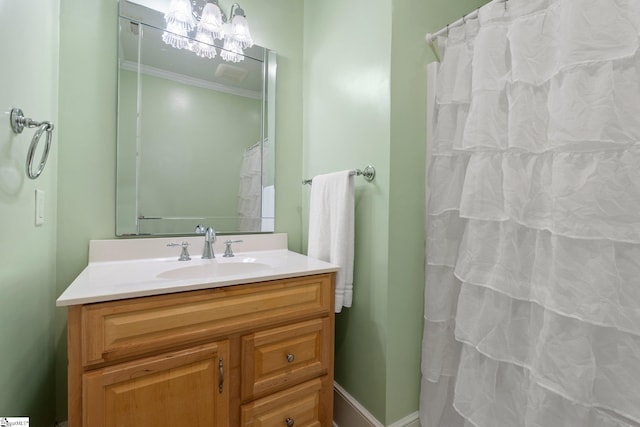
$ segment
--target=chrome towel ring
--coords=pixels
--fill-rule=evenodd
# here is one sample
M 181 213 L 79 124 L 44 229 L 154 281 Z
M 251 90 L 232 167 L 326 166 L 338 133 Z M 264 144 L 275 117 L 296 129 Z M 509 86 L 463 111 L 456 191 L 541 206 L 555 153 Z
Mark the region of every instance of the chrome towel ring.
M 16 134 L 21 134 L 24 128 L 38 128 L 33 137 L 28 152 L 26 162 L 26 170 L 27 176 L 31 179 L 35 179 L 39 177 L 45 166 L 50 150 L 52 139 L 52 133 L 54 126 L 51 122 L 47 121 L 37 122 L 29 118 L 25 117 L 21 109 L 17 108 L 12 108 L 10 115 L 10 121 L 12 130 Z M 46 142 L 37 171 L 33 172 L 33 158 L 41 137 L 45 130 L 47 133 Z

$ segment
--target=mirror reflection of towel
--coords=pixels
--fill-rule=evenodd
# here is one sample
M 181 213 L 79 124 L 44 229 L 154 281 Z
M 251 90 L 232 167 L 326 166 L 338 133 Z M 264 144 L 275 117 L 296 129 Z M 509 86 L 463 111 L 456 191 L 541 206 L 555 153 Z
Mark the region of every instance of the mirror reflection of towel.
M 266 232 L 273 232 L 275 227 L 274 228 L 275 206 L 275 187 L 272 185 L 263 188 L 262 195 L 262 222 L 261 231 Z
M 310 200 L 309 233 L 307 255 L 340 266 L 336 276 L 336 287 L 335 312 L 339 313 L 343 307 L 351 307 L 353 290 L 354 231 L 354 219 L 355 201 L 354 180 L 349 170 L 338 172 L 313 177 Z

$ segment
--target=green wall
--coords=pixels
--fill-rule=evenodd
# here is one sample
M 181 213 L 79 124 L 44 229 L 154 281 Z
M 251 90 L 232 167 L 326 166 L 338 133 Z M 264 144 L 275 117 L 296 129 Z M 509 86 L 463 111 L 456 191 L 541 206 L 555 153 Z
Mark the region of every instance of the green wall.
M 58 2 L 49 0 L 0 1 L 0 55 L 2 62 L 0 85 L 0 219 L 0 416 L 29 416 L 32 426 L 52 426 L 55 418 L 54 395 L 54 331 L 53 326 L 56 292 L 55 273 L 57 150 L 61 141 L 58 129 L 57 83 L 58 67 Z M 21 135 L 13 135 L 9 125 L 9 112 L 12 107 L 21 107 L 26 115 L 36 120 L 48 120 L 54 122 L 53 147 L 46 167 L 38 180 L 28 180 L 25 171 L 25 161 L 28 148 L 35 129 L 25 129 Z M 36 188 L 45 192 L 45 223 L 36 227 L 34 220 Z
M 426 64 L 435 58 L 425 42 L 425 33 L 437 30 L 486 2 L 477 0 L 377 0 L 367 2 L 358 0 L 316 2 L 307 0 L 305 4 L 303 97 L 304 111 L 304 145 L 303 160 L 305 176 L 345 169 L 360 168 L 371 162 L 376 168 L 378 174 L 372 184 L 356 178 L 356 228 L 354 286 L 354 306 L 336 316 L 336 381 L 383 423 L 388 425 L 418 410 L 423 312 L 425 221 Z
M 107 239 L 115 237 L 116 103 L 117 79 L 117 0 L 61 0 L 60 13 L 60 69 L 59 90 L 64 96 L 60 96 L 58 225 L 57 297 L 86 266 L 88 259 L 88 243 L 90 239 Z M 301 197 L 302 81 L 302 2 L 295 0 L 243 0 L 242 5 L 250 21 L 254 42 L 278 51 L 278 73 L 276 118 L 277 162 L 276 231 L 289 232 L 289 245 L 292 250 L 301 250 Z M 57 412 L 60 418 L 66 418 L 66 310 L 58 309 L 56 327 L 56 376 Z M 232 2 L 220 1 L 221 6 L 227 11 Z
M 304 177 L 311 177 L 317 174 L 375 165 L 377 178 L 371 183 L 356 177 L 356 191 L 354 295 L 353 307 L 344 310 L 336 318 L 335 380 L 379 419 L 385 420 L 385 375 L 387 364 L 387 336 L 388 308 L 387 303 L 388 249 L 390 102 L 389 80 L 390 62 L 391 3 L 387 0 L 326 0 L 321 2 L 305 0 L 303 93 L 304 115 Z M 305 187 L 305 219 L 307 216 L 309 186 Z
M 391 113 L 389 223 L 389 266 L 387 290 L 388 315 L 388 363 L 386 375 L 387 423 L 395 421 L 417 410 L 420 385 L 421 344 L 423 324 L 423 307 L 425 240 L 425 177 L 426 67 L 425 54 L 428 50 L 424 38 L 428 11 L 427 2 L 420 0 L 393 0 L 393 6 L 391 44 Z
M 60 15 L 60 73 L 59 86 L 60 134 L 59 161 L 57 290 L 59 295 L 66 288 L 87 264 L 88 246 L 89 239 L 115 238 L 115 165 L 117 65 L 117 3 L 113 1 L 62 0 Z M 66 419 L 66 310 L 59 307 L 57 326 L 56 390 L 57 414 L 60 419 Z

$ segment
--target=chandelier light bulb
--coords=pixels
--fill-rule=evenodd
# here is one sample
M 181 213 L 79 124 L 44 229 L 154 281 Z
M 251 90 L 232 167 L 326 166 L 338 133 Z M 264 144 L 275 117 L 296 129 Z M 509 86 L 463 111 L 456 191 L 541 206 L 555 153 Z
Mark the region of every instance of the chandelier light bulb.
M 210 59 L 216 57 L 217 53 L 214 43 L 215 39 L 224 40 L 224 46 L 220 55 L 224 60 L 232 62 L 240 62 L 245 58 L 243 49 L 250 48 L 254 44 L 244 12 L 236 2 L 232 7 L 228 19 L 218 5 L 216 0 L 206 1 L 199 18 L 192 8 L 197 2 L 188 0 L 171 0 L 169 11 L 165 15 L 166 28 L 162 36 L 163 41 L 174 48 L 191 50 L 199 56 Z M 195 29 L 195 36 L 191 33 Z
M 190 45 L 190 50 L 200 57 L 210 59 L 214 58 L 217 54 L 216 49 L 213 44 L 214 42 L 213 37 L 208 33 L 202 32 L 198 32 L 194 41 Z
M 231 20 L 230 37 L 237 42 L 239 46 L 243 49 L 252 47 L 254 43 L 250 33 L 249 26 L 245 16 L 239 14 L 235 14 Z
M 226 61 L 230 62 L 237 63 L 244 60 L 244 54 L 242 49 L 236 41 L 229 38 L 225 36 L 224 46 L 221 52 L 221 57 Z
M 180 49 L 188 49 L 190 44 L 188 36 L 188 32 L 185 31 L 183 26 L 178 25 L 174 24 L 168 24 L 166 30 L 162 35 L 162 40 L 167 44 L 175 48 Z
M 188 49 L 190 44 L 188 38 L 188 34 L 195 26 L 196 22 L 192 14 L 191 3 L 187 0 L 171 0 L 169 11 L 165 15 L 165 20 L 167 24 L 166 29 L 163 33 L 162 40 L 167 44 L 175 48 L 182 49 Z
M 214 3 L 207 3 L 202 10 L 202 15 L 197 25 L 198 32 L 206 32 L 211 34 L 214 39 L 223 39 L 223 25 L 224 25 L 222 13 L 218 5 Z
M 171 0 L 169 11 L 165 15 L 165 20 L 168 26 L 170 26 L 174 29 L 179 29 L 179 34 L 185 34 L 192 30 L 195 26 L 196 22 L 193 16 L 191 4 L 189 0 Z

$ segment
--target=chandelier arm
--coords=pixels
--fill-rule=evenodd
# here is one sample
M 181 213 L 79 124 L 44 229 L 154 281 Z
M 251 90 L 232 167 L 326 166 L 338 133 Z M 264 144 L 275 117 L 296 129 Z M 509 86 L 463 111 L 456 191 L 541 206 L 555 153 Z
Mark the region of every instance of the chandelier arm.
M 231 9 L 229 17 L 230 21 L 233 18 L 234 14 L 234 10 L 236 10 L 238 14 L 244 17 L 246 17 L 244 11 L 238 3 L 234 3 L 231 7 Z
M 222 15 L 223 23 L 225 23 L 233 17 L 233 9 L 235 5 L 242 11 L 241 7 L 238 3 L 234 3 L 231 8 L 231 11 L 228 18 L 221 6 L 219 4 L 218 0 L 206 0 L 205 5 L 208 3 L 212 3 L 218 6 Z M 204 6 L 198 6 L 198 0 L 191 0 L 192 8 L 193 12 L 192 13 L 195 19 L 198 20 L 200 19 Z M 197 9 L 200 13 L 196 13 Z

